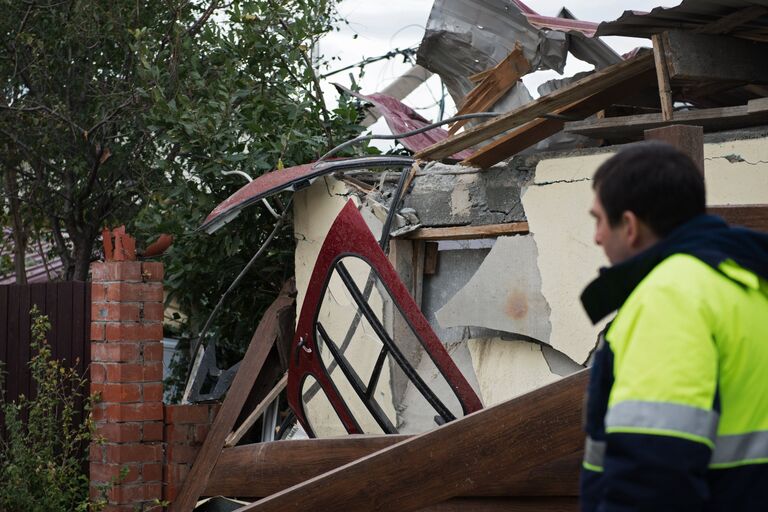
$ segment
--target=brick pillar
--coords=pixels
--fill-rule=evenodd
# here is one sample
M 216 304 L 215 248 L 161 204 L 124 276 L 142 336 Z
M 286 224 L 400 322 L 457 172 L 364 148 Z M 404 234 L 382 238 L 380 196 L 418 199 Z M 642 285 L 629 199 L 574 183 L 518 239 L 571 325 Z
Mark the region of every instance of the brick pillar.
M 100 485 L 119 478 L 122 469 L 127 475 L 115 484 L 109 495 L 108 512 L 124 512 L 156 508 L 158 501 L 162 499 L 164 414 L 162 398 L 163 264 L 132 261 L 109 261 L 92 264 L 91 392 L 101 394 L 101 400 L 94 408 L 93 415 L 97 431 L 104 441 L 92 444 L 90 452 L 91 493 L 97 493 Z

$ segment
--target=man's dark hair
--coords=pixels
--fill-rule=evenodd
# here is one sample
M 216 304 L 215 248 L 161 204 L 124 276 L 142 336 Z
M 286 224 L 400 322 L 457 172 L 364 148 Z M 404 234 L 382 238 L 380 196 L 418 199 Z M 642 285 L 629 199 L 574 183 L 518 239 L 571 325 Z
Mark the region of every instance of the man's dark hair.
M 696 216 L 705 212 L 706 206 L 704 176 L 688 156 L 670 145 L 656 141 L 639 143 L 628 147 L 612 157 L 600 166 L 593 177 L 593 187 L 606 213 L 609 224 L 614 226 L 620 223 L 623 212 L 630 211 L 649 226 L 658 237 L 665 237 L 677 227 Z

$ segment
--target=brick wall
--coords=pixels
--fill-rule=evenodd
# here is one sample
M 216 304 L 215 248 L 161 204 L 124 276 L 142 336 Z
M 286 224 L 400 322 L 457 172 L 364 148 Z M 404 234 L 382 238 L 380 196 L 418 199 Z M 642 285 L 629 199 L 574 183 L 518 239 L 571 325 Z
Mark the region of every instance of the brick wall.
M 165 409 L 165 423 L 166 457 L 164 469 L 164 479 L 165 483 L 163 500 L 173 501 L 176 497 L 184 480 L 189 472 L 197 454 L 208 433 L 211 424 L 219 408 L 219 404 L 196 404 L 194 405 L 167 405 Z
M 108 495 L 107 512 L 132 512 L 144 510 L 160 510 L 159 504 L 164 500 L 173 501 L 206 436 L 220 405 L 164 405 L 162 401 L 162 374 L 163 266 L 159 263 L 128 261 L 109 261 L 92 264 L 91 392 L 100 394 L 102 400 L 94 407 L 93 416 L 101 441 L 93 443 L 90 449 L 90 474 L 92 495 L 98 495 L 103 484 L 115 483 Z

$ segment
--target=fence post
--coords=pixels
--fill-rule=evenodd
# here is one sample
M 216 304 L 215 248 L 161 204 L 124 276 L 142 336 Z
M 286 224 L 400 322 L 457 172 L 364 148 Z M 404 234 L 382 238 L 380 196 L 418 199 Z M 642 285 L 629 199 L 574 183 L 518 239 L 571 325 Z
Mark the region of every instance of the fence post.
M 101 401 L 94 407 L 93 416 L 101 442 L 94 442 L 90 449 L 91 496 L 97 496 L 104 484 L 115 484 L 108 494 L 107 512 L 124 512 L 157 508 L 163 496 L 164 416 L 162 379 L 163 335 L 163 267 L 161 263 L 129 261 L 107 261 L 92 264 L 91 357 L 91 392 L 101 394 Z

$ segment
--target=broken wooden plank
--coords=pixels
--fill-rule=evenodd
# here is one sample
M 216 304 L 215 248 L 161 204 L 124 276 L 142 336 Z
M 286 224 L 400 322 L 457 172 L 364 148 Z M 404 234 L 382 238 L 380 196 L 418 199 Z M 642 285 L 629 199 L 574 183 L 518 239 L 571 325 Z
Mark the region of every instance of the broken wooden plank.
M 728 15 L 721 18 L 714 22 L 701 27 L 692 32 L 717 35 L 730 33 L 739 27 L 764 15 L 768 14 L 768 7 L 759 5 L 753 5 L 736 11 Z
M 439 257 L 439 247 L 437 242 L 425 242 L 425 250 L 424 275 L 432 275 L 437 273 Z
M 248 416 L 235 431 L 228 435 L 223 446 L 228 447 L 235 446 L 242 438 L 253 426 L 259 418 L 285 388 L 287 384 L 288 376 L 287 371 L 280 380 Z
M 565 123 L 564 119 L 555 118 L 536 119 L 508 133 L 496 140 L 478 149 L 473 155 L 462 162 L 462 164 L 481 168 L 487 168 L 529 147 L 562 130 Z M 620 82 L 611 87 L 554 112 L 569 117 L 585 118 L 602 109 L 618 101 L 626 101 L 640 93 L 650 85 L 655 77 L 655 72 L 651 69 L 624 82 Z
M 669 71 L 668 69 L 667 56 L 665 52 L 665 41 L 662 34 L 654 34 L 652 37 L 654 59 L 658 83 L 659 95 L 662 111 L 662 119 L 668 121 L 672 119 L 674 110 L 673 105 Z
M 749 114 L 765 114 L 768 110 L 768 97 L 764 97 L 762 98 L 754 99 L 749 101 L 747 105 L 747 110 Z
M 653 56 L 649 54 L 642 54 L 612 66 L 607 67 L 575 82 L 490 121 L 443 140 L 416 154 L 416 158 L 437 160 L 445 158 L 460 150 L 465 149 L 509 130 L 516 128 L 544 115 L 555 111 L 627 80 L 653 68 Z
M 193 509 L 199 497 L 205 488 L 211 472 L 215 466 L 227 436 L 231 431 L 278 335 L 280 324 L 279 320 L 282 309 L 293 307 L 295 288 L 292 280 L 285 285 L 276 299 L 265 312 L 253 336 L 232 384 L 189 473 L 186 477 L 175 501 L 169 507 L 170 512 L 186 512 Z
M 482 81 L 472 90 L 466 96 L 456 115 L 487 111 L 509 91 L 518 81 L 521 77 L 531 71 L 530 62 L 524 57 L 522 46 L 517 42 L 511 53 L 484 75 Z M 454 123 L 448 131 L 449 135 L 454 134 L 470 120 L 462 120 Z
M 644 131 L 645 140 L 654 140 L 664 142 L 673 146 L 691 158 L 691 159 L 702 174 L 704 174 L 704 162 L 703 129 L 701 126 L 682 125 L 672 125 Z
M 333 438 L 281 441 L 243 445 L 223 450 L 209 480 L 203 495 L 208 496 L 222 495 L 255 498 L 266 497 L 410 438 L 404 435 L 383 436 L 354 436 Z M 482 479 L 471 493 L 475 496 L 577 496 L 582 453 L 578 452 L 529 471 L 517 472 L 512 469 L 498 474 L 492 479 Z
M 465 512 L 469 511 L 476 512 L 579 512 L 579 501 L 577 497 L 531 497 L 529 498 L 459 498 L 448 500 L 442 503 L 422 508 L 417 512 Z
M 708 213 L 720 216 L 727 222 L 732 225 L 740 226 L 764 232 L 768 232 L 768 204 L 762 205 L 735 205 L 711 206 L 707 208 Z
M 501 224 L 470 226 L 420 228 L 402 235 L 404 239 L 428 241 L 451 240 L 463 240 L 485 238 L 492 238 L 500 236 L 506 236 L 518 234 L 525 234 L 529 232 L 529 227 L 527 222 L 512 222 Z
M 240 511 L 285 512 L 311 510 L 318 512 L 343 510 L 351 512 L 371 510 L 409 512 L 458 496 L 471 494 L 484 480 L 496 478 L 501 468 L 513 468 L 517 472 L 530 471 L 580 451 L 583 441 L 581 426 L 582 403 L 590 371 L 585 370 L 503 403 L 471 414 L 377 452 L 240 509 Z
M 670 79 L 674 81 L 682 80 L 689 81 L 742 81 L 752 83 L 768 83 L 768 67 L 764 65 L 765 57 L 768 52 L 768 44 L 749 41 L 733 37 L 701 34 L 675 30 L 661 33 Z
M 705 132 L 732 129 L 765 124 L 768 111 L 768 103 L 761 100 L 751 100 L 748 105 L 675 112 L 672 120 L 668 121 L 663 120 L 661 114 L 646 114 L 571 122 L 565 123 L 564 131 L 598 138 L 626 138 L 636 136 L 646 130 L 676 124 L 680 124 L 702 126 Z

